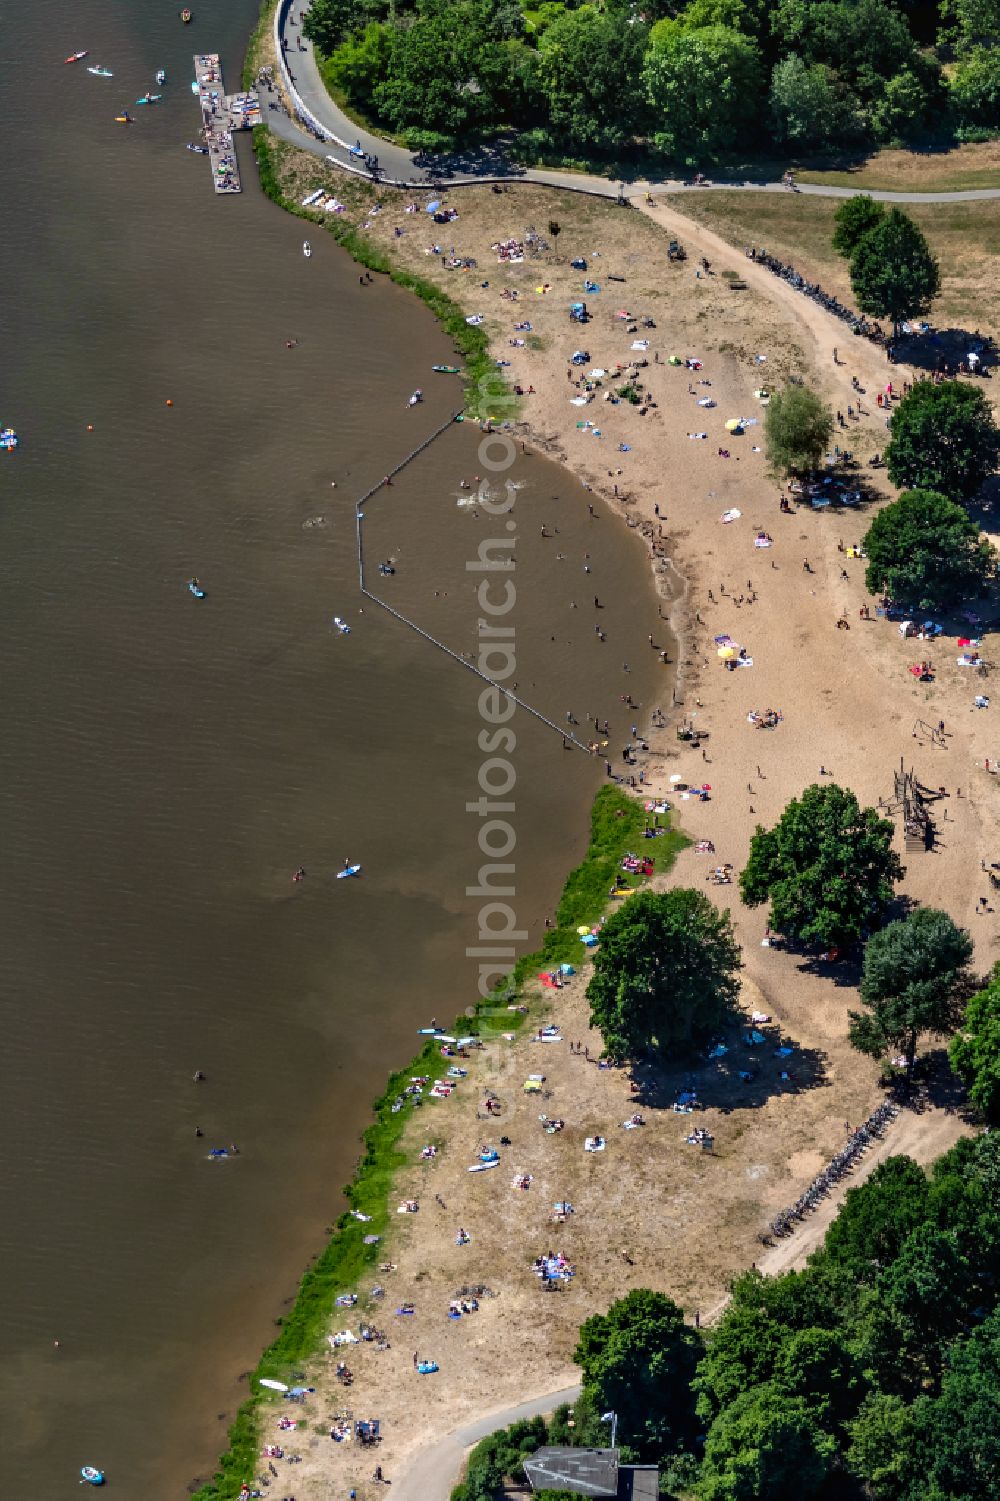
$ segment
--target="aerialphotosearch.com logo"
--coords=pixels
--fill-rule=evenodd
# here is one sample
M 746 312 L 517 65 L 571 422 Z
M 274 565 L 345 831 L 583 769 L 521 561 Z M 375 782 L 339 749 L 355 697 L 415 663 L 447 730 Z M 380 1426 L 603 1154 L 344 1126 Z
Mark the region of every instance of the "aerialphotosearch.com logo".
M 516 711 L 516 702 L 498 686 L 512 678 L 516 670 L 516 634 L 510 618 L 518 599 L 514 579 L 517 523 L 512 514 L 518 489 L 509 478 L 499 488 L 483 481 L 476 502 L 494 524 L 495 535 L 480 540 L 476 558 L 466 562 L 466 571 L 479 575 L 476 668 L 492 682 L 480 692 L 478 704 L 482 725 L 478 734 L 478 747 L 484 758 L 478 766 L 479 796 L 466 803 L 466 810 L 480 820 L 476 842 L 485 861 L 479 866 L 477 884 L 465 887 L 467 896 L 481 899 L 477 915 L 477 941 L 466 949 L 466 956 L 477 961 L 479 995 L 485 1000 L 513 970 L 517 944 L 529 936 L 517 926 L 517 916 L 510 899 L 516 895 L 514 851 L 518 840 L 512 818 L 517 809 L 513 794 L 518 774 L 511 758 L 518 742 L 510 723 Z M 477 452 L 482 469 L 494 477 L 512 468 L 518 449 L 509 434 L 490 430 L 484 437 Z M 477 1013 L 484 1030 L 501 1030 L 510 1020 L 505 1008 Z

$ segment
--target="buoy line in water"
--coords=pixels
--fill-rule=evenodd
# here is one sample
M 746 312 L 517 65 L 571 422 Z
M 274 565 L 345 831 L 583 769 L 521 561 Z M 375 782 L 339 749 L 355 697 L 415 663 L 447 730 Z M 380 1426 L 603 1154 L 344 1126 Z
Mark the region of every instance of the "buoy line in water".
M 496 690 L 558 735 L 564 743 L 589 755 L 593 754 L 588 746 L 577 738 L 571 730 L 556 723 L 509 688 L 486 674 L 474 663 L 467 660 L 369 589 L 366 582 L 363 524 L 365 517 L 363 508 L 370 499 L 457 420 L 461 412 L 455 412 L 419 445 L 402 459 L 381 481 L 369 488 L 356 502 L 356 521 L 359 588 L 363 596 L 370 600 L 489 686 Z

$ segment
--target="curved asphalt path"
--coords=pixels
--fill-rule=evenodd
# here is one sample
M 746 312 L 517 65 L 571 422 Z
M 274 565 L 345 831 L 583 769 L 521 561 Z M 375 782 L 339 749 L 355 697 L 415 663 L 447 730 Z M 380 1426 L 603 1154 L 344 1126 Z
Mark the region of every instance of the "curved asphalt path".
M 406 149 L 358 128 L 331 98 L 321 77 L 312 44 L 302 36 L 299 22 L 306 6 L 293 0 L 279 0 L 275 23 L 275 36 L 292 82 L 285 78 L 286 89 L 332 139 L 319 141 L 279 111 L 266 111 L 266 122 L 274 134 L 356 173 L 360 168 L 348 148 L 359 141 L 364 152 L 379 158 L 382 180 L 394 185 L 457 186 L 496 181 L 523 181 L 605 197 L 618 197 L 619 182 L 588 174 L 513 166 L 502 154 L 485 148 L 457 156 L 438 159 L 435 172 Z M 892 203 L 956 203 L 1000 199 L 1000 187 L 942 192 L 899 192 L 803 183 L 796 190 L 803 195 L 846 199 L 863 190 L 877 201 Z M 677 179 L 626 184 L 625 193 L 705 192 L 705 186 L 695 187 Z M 711 183 L 708 188 L 781 194 L 788 191 L 781 182 L 747 181 Z
M 405 1476 L 396 1479 L 392 1487 L 393 1501 L 447 1501 L 458 1479 L 467 1451 L 484 1437 L 514 1422 L 553 1412 L 560 1404 L 576 1402 L 581 1388 L 577 1385 L 487 1415 L 454 1431 L 435 1443 L 420 1450 L 413 1460 Z

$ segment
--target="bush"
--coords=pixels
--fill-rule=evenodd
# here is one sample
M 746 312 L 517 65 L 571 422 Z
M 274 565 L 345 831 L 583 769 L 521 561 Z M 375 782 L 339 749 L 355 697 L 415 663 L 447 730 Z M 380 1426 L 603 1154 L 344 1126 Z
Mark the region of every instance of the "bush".
M 830 410 L 815 393 L 802 386 L 790 386 L 772 395 L 765 416 L 765 441 L 768 460 L 775 470 L 786 472 L 816 468 L 828 447 L 833 433 L 833 417 Z

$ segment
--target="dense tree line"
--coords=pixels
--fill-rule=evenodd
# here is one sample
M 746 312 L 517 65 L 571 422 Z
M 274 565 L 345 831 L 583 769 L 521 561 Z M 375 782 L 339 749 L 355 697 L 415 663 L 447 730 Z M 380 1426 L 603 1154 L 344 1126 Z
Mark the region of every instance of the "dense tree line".
M 1000 0 L 784 0 L 649 0 L 644 5 L 618 0 L 403 0 L 313 0 L 303 27 L 324 56 L 328 83 L 357 109 L 416 145 L 434 149 L 516 126 L 527 152 L 616 157 L 649 143 L 678 164 L 694 166 L 770 143 L 793 153 L 919 141 L 951 133 L 962 139 L 986 139 L 1000 131 Z
M 851 1189 L 823 1244 L 804 1270 L 769 1279 L 753 1271 L 735 1281 L 728 1306 L 716 1327 L 705 1335 L 685 1324 L 677 1307 L 663 1294 L 638 1289 L 583 1324 L 575 1357 L 582 1374 L 582 1396 L 574 1407 L 491 1436 L 473 1452 L 465 1481 L 453 1492 L 453 1501 L 496 1501 L 505 1475 L 519 1478 L 521 1462 L 541 1444 L 607 1444 L 608 1428 L 601 1415 L 614 1410 L 626 1460 L 660 1462 L 668 1494 L 708 1501 L 806 1501 L 819 1496 L 878 1501 L 994 1501 L 1000 1478 L 1000 1135 L 963 1140 L 926 1172 L 908 1157 L 889 1158 L 862 1186 Z

